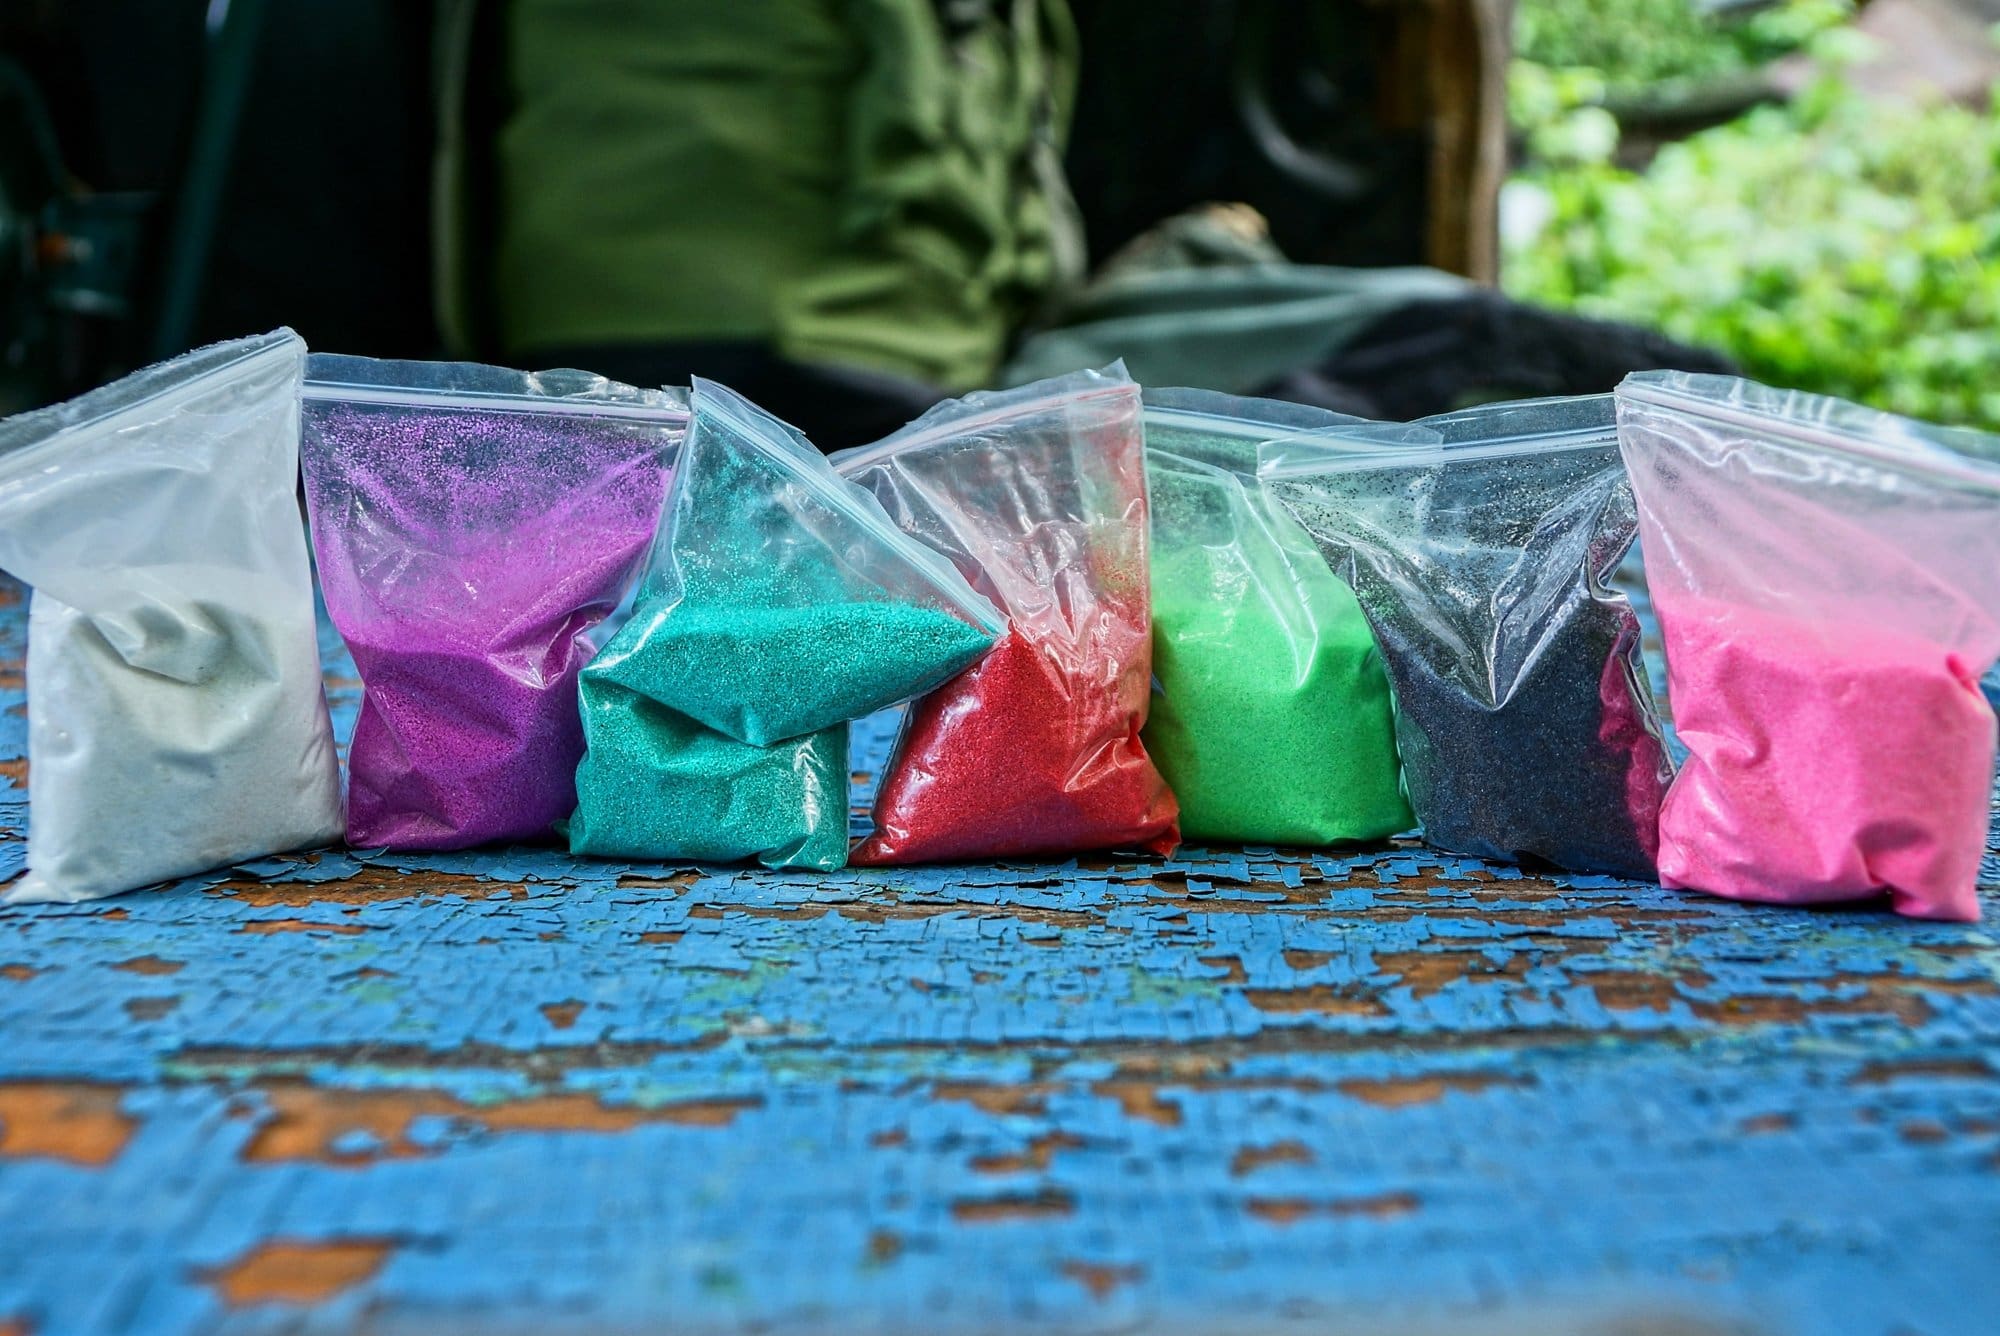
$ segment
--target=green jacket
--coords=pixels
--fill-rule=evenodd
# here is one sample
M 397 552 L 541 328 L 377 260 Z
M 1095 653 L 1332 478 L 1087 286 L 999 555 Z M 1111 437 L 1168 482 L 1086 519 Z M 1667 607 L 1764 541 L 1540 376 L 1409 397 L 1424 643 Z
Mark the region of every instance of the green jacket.
M 448 340 L 466 356 L 567 344 L 743 339 L 769 342 L 783 356 L 887 371 L 956 390 L 989 381 L 1016 329 L 1054 289 L 1080 279 L 1084 250 L 1059 165 L 1076 75 L 1075 37 L 1064 0 L 769 0 L 738 4 L 661 0 L 441 0 L 437 301 Z

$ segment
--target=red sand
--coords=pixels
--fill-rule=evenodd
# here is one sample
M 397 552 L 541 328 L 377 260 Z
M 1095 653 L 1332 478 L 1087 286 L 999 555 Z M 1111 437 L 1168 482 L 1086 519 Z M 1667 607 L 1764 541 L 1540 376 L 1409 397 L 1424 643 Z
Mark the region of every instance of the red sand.
M 1064 854 L 1102 848 L 1143 848 L 1165 856 L 1178 844 L 1177 804 L 1140 742 L 1148 687 L 1142 609 L 1132 624 L 1107 616 L 1109 647 L 1038 644 L 1014 627 L 987 657 L 912 707 L 874 808 L 878 829 L 851 855 L 853 865 L 869 865 Z

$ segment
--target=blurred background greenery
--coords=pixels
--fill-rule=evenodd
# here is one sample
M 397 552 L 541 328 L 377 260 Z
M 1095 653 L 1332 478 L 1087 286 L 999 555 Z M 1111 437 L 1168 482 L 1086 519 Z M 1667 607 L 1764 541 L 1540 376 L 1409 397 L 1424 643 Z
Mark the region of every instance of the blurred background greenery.
M 1921 81 L 1871 77 L 1884 47 L 1865 33 L 1849 0 L 1790 0 L 1757 6 L 1681 0 L 1520 0 L 1508 91 L 1518 167 L 1503 196 L 1503 282 L 1510 296 L 1645 325 L 1728 352 L 1755 378 L 1849 397 L 1921 417 L 2000 429 L 2000 103 L 1992 90 L 1931 90 Z

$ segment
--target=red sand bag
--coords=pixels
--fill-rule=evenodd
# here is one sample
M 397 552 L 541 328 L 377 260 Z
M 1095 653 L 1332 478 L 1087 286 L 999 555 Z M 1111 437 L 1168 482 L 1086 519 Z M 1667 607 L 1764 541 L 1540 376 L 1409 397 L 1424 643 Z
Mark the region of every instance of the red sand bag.
M 901 527 L 951 559 L 970 583 L 1007 614 L 1011 628 L 987 657 L 911 707 L 874 804 L 875 831 L 853 854 L 856 865 L 1055 855 L 1115 847 L 1170 853 L 1179 841 L 1176 801 L 1141 744 L 1151 680 L 1151 629 L 1141 406 L 1138 388 L 1119 366 L 947 402 L 878 444 L 833 456 L 836 470 L 872 492 Z

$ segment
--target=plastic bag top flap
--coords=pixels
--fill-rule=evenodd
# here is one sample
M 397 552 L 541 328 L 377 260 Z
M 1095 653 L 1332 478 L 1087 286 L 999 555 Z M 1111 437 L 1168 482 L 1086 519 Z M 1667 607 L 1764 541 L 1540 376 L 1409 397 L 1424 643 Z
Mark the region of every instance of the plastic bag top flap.
M 580 372 L 527 373 L 475 364 L 390 361 L 315 354 L 304 394 L 301 462 L 320 574 L 329 610 L 344 635 L 401 645 L 412 627 L 425 627 L 487 654 L 503 643 L 524 656 L 568 639 L 556 628 L 576 612 L 615 606 L 657 530 L 668 481 L 688 426 L 681 395 L 627 386 Z
M 944 558 L 897 527 L 871 492 L 840 475 L 803 433 L 720 383 L 696 377 L 692 386 L 692 429 L 669 507 L 673 529 L 660 537 L 673 548 L 674 562 L 657 563 L 644 582 L 651 589 L 674 574 L 735 581 L 747 592 L 760 582 L 765 596 L 787 603 L 844 596 L 864 599 L 905 598 L 939 605 L 995 636 L 1006 627 L 1003 615 Z
M 900 527 L 942 553 L 974 584 L 1014 616 L 1061 619 L 1058 572 L 1072 570 L 1107 588 L 1143 584 L 1146 556 L 1146 484 L 1138 386 L 1116 364 L 1102 371 L 1084 371 L 1013 389 L 975 394 L 939 405 L 883 442 L 834 455 L 833 466 L 871 491 Z
M 117 443 L 114 434 L 129 426 L 164 417 L 186 408 L 227 379 L 235 379 L 272 360 L 304 359 L 304 341 L 288 327 L 270 333 L 213 344 L 143 369 L 62 403 L 0 419 L 0 497 L 30 471 L 41 472 L 40 462 L 22 456 L 42 446 L 85 448 L 84 442 Z
M 296 333 L 284 330 L 209 346 L 137 372 L 74 400 L 0 422 L 0 565 L 66 604 L 97 615 L 128 606 L 133 597 L 175 599 L 232 571 L 303 579 L 304 549 L 294 502 L 297 472 L 298 386 L 306 349 Z M 147 573 L 172 566 L 172 578 Z
M 1456 465 L 1491 459 L 1521 459 L 1586 450 L 1615 455 L 1618 444 L 1615 398 L 1610 394 L 1498 402 L 1400 423 L 1355 422 L 1269 440 L 1259 450 L 1259 472 L 1268 477 L 1434 464 Z
M 1836 399 L 1777 389 L 1732 377 L 1651 372 L 1627 378 L 1618 391 L 1622 445 L 1646 526 L 1649 569 L 1659 603 L 1679 588 L 1726 605 L 1746 605 L 1789 618 L 1836 653 L 1850 648 L 1857 627 L 1945 646 L 1981 670 L 2000 655 L 2000 437 L 1966 429 L 1935 426 Z
M 1335 428 L 1309 438 L 1272 442 L 1261 453 L 1260 478 L 1323 543 L 1345 549 L 1379 572 L 1404 571 L 1394 579 L 1411 599 L 1459 605 L 1468 625 L 1495 619 L 1503 602 L 1519 617 L 1528 608 L 1551 608 L 1574 579 L 1608 579 L 1637 534 L 1635 509 L 1619 452 L 1612 395 L 1500 403 L 1396 425 Z
M 1616 392 L 1618 398 L 1686 412 L 1751 431 L 1774 435 L 1805 449 L 1836 452 L 1893 469 L 1903 469 L 1940 481 L 2000 494 L 2000 434 L 1929 423 L 1833 397 L 1773 387 L 1738 377 L 1707 373 L 1652 371 L 1628 374 Z
M 970 441 L 990 441 L 989 432 L 1025 417 L 1047 414 L 1077 419 L 1081 425 L 1095 415 L 1125 411 L 1140 393 L 1120 361 L 1100 370 L 1084 370 L 1009 389 L 975 392 L 937 405 L 880 442 L 835 453 L 830 458 L 833 467 L 844 476 L 852 476 L 871 465 L 899 455 L 941 445 L 959 447 Z

